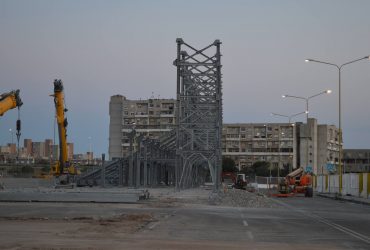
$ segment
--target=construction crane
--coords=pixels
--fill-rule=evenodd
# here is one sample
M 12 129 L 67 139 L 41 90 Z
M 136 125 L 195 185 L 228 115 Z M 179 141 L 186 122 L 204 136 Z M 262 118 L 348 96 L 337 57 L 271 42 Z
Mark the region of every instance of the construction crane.
M 4 113 L 11 109 L 22 106 L 23 103 L 22 102 L 19 94 L 20 90 L 17 90 L 2 94 L 0 96 L 0 116 L 3 116 Z
M 21 128 L 20 111 L 20 107 L 21 107 L 23 103 L 21 99 L 19 94 L 20 90 L 18 89 L 10 92 L 6 93 L 0 95 L 0 116 L 3 116 L 5 112 L 6 112 L 17 107 L 18 109 L 18 119 L 16 122 L 16 127 L 17 133 L 16 133 L 18 144 L 18 153 L 19 151 L 19 141 L 21 134 Z
M 63 90 L 64 89 L 62 81 L 55 79 L 54 82 L 54 94 L 53 94 L 55 106 L 56 112 L 56 118 L 58 127 L 59 143 L 59 160 L 56 161 L 51 168 L 51 174 L 57 177 L 57 178 L 62 177 L 60 180 L 60 184 L 65 184 L 69 183 L 69 179 L 70 175 L 76 175 L 77 171 L 73 164 L 68 160 L 67 143 L 67 127 L 68 123 L 64 113 L 68 111 L 65 107 L 64 93 Z

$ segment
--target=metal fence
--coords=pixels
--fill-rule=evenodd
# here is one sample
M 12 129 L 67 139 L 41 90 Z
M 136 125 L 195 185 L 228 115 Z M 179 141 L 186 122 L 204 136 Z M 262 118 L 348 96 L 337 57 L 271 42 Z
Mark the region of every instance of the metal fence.
M 270 177 L 254 176 L 256 177 L 252 177 L 248 178 L 248 183 L 249 183 L 259 189 L 276 189 L 278 185 L 279 181 L 284 180 L 285 177 Z

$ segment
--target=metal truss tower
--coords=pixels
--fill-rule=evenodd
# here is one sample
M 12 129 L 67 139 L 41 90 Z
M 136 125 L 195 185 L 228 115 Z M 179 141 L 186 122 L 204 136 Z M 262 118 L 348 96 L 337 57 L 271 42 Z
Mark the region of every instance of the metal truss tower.
M 211 44 L 202 49 L 198 50 L 186 43 L 180 38 L 177 39 L 177 59 L 173 62 L 177 69 L 177 97 L 176 138 L 176 188 L 188 188 L 195 184 L 199 174 L 207 168 L 209 168 L 215 192 L 219 189 L 222 158 L 221 138 L 222 128 L 222 94 L 220 41 L 216 40 Z

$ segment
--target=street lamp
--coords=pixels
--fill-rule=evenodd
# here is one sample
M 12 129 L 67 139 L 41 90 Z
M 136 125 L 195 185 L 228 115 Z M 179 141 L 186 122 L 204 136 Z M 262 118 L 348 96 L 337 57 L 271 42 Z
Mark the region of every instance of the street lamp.
M 338 87 L 339 95 L 338 93 L 339 99 L 339 104 L 338 102 L 339 109 L 338 111 L 339 113 L 339 160 L 338 158 L 339 164 L 339 176 L 340 174 L 339 185 L 340 193 L 342 189 L 342 164 L 341 160 L 342 156 L 342 136 L 341 115 L 341 69 L 345 66 L 362 60 L 369 59 L 370 59 L 370 55 L 363 57 L 347 62 L 343 64 L 339 65 L 333 63 L 311 59 L 307 59 L 304 61 L 308 62 L 312 62 L 324 64 L 333 66 L 337 68 L 338 70 Z
M 332 91 L 328 89 L 329 90 L 325 90 L 313 95 L 309 96 L 310 97 L 305 97 L 290 95 L 282 95 L 283 98 L 292 98 L 304 100 L 306 103 L 306 111 L 307 111 L 306 115 L 307 133 L 308 133 L 308 122 L 309 104 L 309 100 L 313 98 L 324 94 L 328 94 L 332 93 Z M 309 165 L 309 161 L 308 144 L 308 134 L 306 136 L 306 154 L 307 166 Z
M 13 144 L 13 138 L 14 134 L 11 128 L 10 127 L 9 131 L 11 135 L 11 144 Z
M 291 125 L 291 120 L 292 118 L 302 114 L 308 114 L 308 113 L 307 109 L 306 111 L 298 113 L 291 115 L 287 115 L 275 113 L 271 113 L 272 116 L 279 116 L 283 117 L 288 118 L 289 125 L 290 123 Z
M 282 95 L 282 98 L 293 98 L 305 100 L 306 104 L 306 123 L 308 123 L 309 104 L 309 100 L 315 97 L 319 96 L 323 94 L 328 94 L 332 93 L 332 90 L 328 90 L 330 89 L 323 91 L 314 95 L 308 97 L 304 97 L 291 95 Z

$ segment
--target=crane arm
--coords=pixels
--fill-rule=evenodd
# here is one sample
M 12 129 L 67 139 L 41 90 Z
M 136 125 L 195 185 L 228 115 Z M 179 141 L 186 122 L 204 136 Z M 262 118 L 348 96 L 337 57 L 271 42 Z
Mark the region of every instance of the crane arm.
M 67 128 L 68 124 L 67 119 L 65 116 L 65 112 L 68 110 L 65 108 L 64 89 L 63 84 L 61 80 L 54 80 L 54 94 L 53 94 L 56 113 L 56 118 L 58 127 L 59 147 L 59 159 L 52 168 L 52 174 L 58 176 L 66 174 L 70 174 L 74 175 L 77 174 L 77 169 L 70 163 L 68 159 L 67 146 Z
M 59 161 L 57 165 L 59 165 L 55 171 L 57 175 L 59 174 L 63 174 L 64 168 L 66 167 L 67 157 L 67 140 L 66 136 L 67 127 L 68 123 L 66 118 L 65 117 L 65 112 L 66 112 L 64 99 L 63 84 L 61 80 L 54 80 L 54 99 L 56 114 L 57 123 L 58 127 L 59 147 L 60 154 L 59 155 Z
M 19 94 L 20 90 L 16 90 L 8 93 L 3 93 L 5 94 L 0 95 L 0 116 L 1 116 L 6 112 L 11 109 L 22 106 L 23 102 L 22 102 Z

